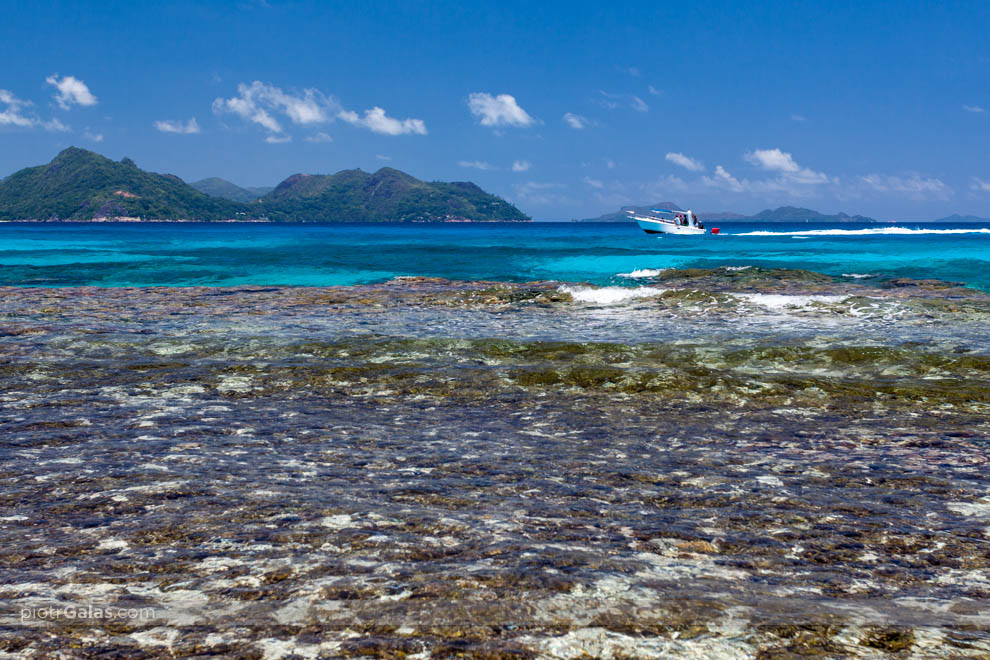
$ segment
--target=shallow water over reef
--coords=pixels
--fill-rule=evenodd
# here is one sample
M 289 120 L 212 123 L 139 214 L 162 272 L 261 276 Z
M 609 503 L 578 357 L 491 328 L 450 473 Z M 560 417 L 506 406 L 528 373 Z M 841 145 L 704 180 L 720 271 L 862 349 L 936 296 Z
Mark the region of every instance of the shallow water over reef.
M 801 269 L 873 281 L 898 277 L 943 279 L 990 291 L 990 225 L 977 223 L 724 223 L 718 236 L 647 235 L 632 222 L 608 223 L 351 223 L 0 223 L 0 285 L 35 286 L 194 286 L 280 285 L 325 286 L 383 283 L 397 276 L 428 276 L 467 281 L 491 280 L 513 282 L 552 280 L 633 286 L 640 273 L 672 268 L 751 267 Z
M 637 295 L 579 283 L 471 283 L 417 278 L 359 287 L 287 288 L 2 289 L 0 308 L 0 553 L 0 651 L 19 656 L 67 655 L 286 657 L 784 657 L 789 653 L 873 657 L 889 654 L 963 658 L 990 653 L 990 403 L 989 296 L 936 281 L 891 280 L 878 287 L 801 271 L 713 269 L 656 272 Z M 69 618 L 64 612 L 85 606 L 140 610 L 141 617 Z

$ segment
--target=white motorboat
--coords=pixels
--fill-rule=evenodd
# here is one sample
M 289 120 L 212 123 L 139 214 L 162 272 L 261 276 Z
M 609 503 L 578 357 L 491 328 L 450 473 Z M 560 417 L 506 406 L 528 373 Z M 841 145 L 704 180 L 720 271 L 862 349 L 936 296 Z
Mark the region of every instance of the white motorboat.
M 683 211 L 675 211 L 664 209 L 650 209 L 649 214 L 644 215 L 634 211 L 628 211 L 637 222 L 640 228 L 649 233 L 659 233 L 689 235 L 703 235 L 708 231 L 702 222 L 691 210 Z M 717 234 L 719 229 L 713 228 L 711 233 Z

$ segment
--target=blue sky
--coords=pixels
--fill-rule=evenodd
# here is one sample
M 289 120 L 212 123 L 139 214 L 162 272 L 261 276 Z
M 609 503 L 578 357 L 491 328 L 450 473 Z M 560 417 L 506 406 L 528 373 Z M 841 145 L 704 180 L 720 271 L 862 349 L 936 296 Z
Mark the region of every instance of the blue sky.
M 145 169 L 176 174 L 188 181 L 216 175 L 242 185 L 273 185 L 294 172 L 330 173 L 349 168 L 395 167 L 427 180 L 470 180 L 511 200 L 537 220 L 584 218 L 614 210 L 623 204 L 670 201 L 702 211 L 754 211 L 786 204 L 900 220 L 921 220 L 955 213 L 990 215 L 990 2 L 863 2 L 626 2 L 614 8 L 599 2 L 465 2 L 345 3 L 284 1 L 29 3 L 7 1 L 0 29 L 0 176 L 46 161 L 69 144 L 89 148 L 116 159 L 129 156 Z

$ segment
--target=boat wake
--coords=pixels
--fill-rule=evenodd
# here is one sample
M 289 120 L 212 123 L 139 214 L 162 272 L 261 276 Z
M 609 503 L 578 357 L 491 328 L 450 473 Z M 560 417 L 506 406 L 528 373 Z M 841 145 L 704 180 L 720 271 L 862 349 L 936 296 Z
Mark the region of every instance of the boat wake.
M 760 230 L 733 234 L 737 236 L 862 236 L 885 235 L 960 234 L 990 234 L 990 228 L 979 227 L 958 229 L 914 229 L 902 227 L 884 227 L 882 228 L 871 228 L 850 230 L 842 229 L 830 229 L 795 231 L 774 231 Z

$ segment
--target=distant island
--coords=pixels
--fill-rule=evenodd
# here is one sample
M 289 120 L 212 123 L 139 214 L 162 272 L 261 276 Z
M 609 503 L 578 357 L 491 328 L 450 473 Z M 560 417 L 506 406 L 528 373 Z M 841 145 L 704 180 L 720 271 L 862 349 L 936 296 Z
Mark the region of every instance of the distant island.
M 216 177 L 189 184 L 176 176 L 143 171 L 129 157 L 117 162 L 90 151 L 71 146 L 58 154 L 50 163 L 21 170 L 0 181 L 0 221 L 251 221 L 296 222 L 525 222 L 532 220 L 513 205 L 469 182 L 425 182 L 390 167 L 369 174 L 356 168 L 331 175 L 293 174 L 273 189 L 242 188 Z
M 737 221 L 764 222 L 846 222 L 871 223 L 879 221 L 866 216 L 841 213 L 828 215 L 806 208 L 785 206 L 774 209 L 767 209 L 753 215 L 747 215 L 729 212 L 697 213 L 702 221 L 713 222 Z M 584 219 L 577 222 L 620 222 L 633 221 L 628 211 L 643 213 L 655 208 L 679 211 L 684 209 L 671 202 L 658 202 L 657 204 L 642 206 L 623 206 L 619 211 L 594 218 Z
M 590 218 L 582 220 L 576 220 L 576 222 L 633 222 L 629 212 L 630 211 L 640 214 L 647 213 L 652 209 L 663 209 L 675 211 L 681 211 L 686 210 L 671 202 L 659 202 L 655 204 L 640 206 L 624 206 L 618 211 L 610 213 L 594 218 Z
M 957 223 L 990 223 L 990 218 L 986 218 L 970 215 L 963 216 L 958 214 L 955 214 L 931 221 L 932 222 Z

